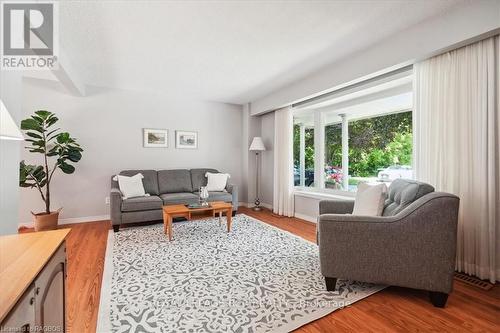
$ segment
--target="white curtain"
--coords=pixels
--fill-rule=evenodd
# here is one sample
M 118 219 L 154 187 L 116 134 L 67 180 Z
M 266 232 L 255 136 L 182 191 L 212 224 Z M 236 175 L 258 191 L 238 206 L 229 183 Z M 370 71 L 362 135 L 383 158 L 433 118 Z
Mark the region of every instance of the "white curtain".
M 290 216 L 294 216 L 294 199 L 293 190 L 294 186 L 293 171 L 293 114 L 291 108 L 286 108 L 275 111 L 275 123 L 274 146 L 274 179 L 273 202 L 273 212 L 280 215 Z
M 500 81 L 500 54 L 499 35 L 424 61 L 415 65 L 415 168 L 417 179 L 427 182 L 435 186 L 437 190 L 453 193 L 460 197 L 460 207 L 457 246 L 457 270 L 494 282 L 500 279 L 500 136 Z

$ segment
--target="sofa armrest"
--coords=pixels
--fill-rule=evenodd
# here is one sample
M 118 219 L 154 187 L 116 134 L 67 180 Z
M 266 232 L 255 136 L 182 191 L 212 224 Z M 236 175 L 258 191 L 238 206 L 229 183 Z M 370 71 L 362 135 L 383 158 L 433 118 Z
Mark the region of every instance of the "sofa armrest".
M 319 204 L 319 215 L 326 214 L 351 214 L 353 210 L 354 206 L 354 200 L 322 200 Z
M 236 211 L 238 208 L 239 203 L 238 200 L 238 189 L 237 185 L 236 185 L 229 183 L 226 186 L 226 190 L 230 193 L 232 194 L 232 203 L 233 211 Z
M 117 188 L 112 188 L 110 192 L 110 218 L 111 220 L 113 225 L 120 225 L 121 223 L 121 213 L 122 195 L 121 191 Z

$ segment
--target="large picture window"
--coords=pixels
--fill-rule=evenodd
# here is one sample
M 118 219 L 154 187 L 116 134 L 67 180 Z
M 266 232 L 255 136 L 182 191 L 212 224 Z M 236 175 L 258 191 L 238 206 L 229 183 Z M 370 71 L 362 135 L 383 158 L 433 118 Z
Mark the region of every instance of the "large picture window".
M 306 127 L 302 125 L 294 125 L 294 182 L 296 186 L 309 187 L 315 186 L 314 185 L 314 127 Z M 301 165 L 301 157 L 303 157 L 302 161 L 303 165 Z
M 356 191 L 359 182 L 377 183 L 382 182 L 389 183 L 398 178 L 413 179 L 412 157 L 413 153 L 412 109 L 411 76 L 400 76 L 391 81 L 386 80 L 378 86 L 371 86 L 369 91 L 364 94 L 357 91 L 350 100 L 348 94 L 344 94 L 340 103 L 320 103 L 318 107 L 298 108 L 294 114 L 294 182 L 297 187 L 325 190 Z M 319 138 L 323 142 L 314 142 Z M 321 130 L 324 135 L 317 135 Z M 322 163 L 325 168 L 318 168 Z M 321 170 L 323 174 L 317 175 Z

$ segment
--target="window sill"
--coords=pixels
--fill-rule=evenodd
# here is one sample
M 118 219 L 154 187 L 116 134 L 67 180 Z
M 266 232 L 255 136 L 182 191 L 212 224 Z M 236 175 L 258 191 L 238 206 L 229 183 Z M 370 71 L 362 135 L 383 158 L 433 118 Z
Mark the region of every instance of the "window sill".
M 324 190 L 313 188 L 314 189 L 302 188 L 296 188 L 293 192 L 295 196 L 305 197 L 314 199 L 323 200 L 335 199 L 340 200 L 354 200 L 355 193 L 345 191 L 335 190 Z

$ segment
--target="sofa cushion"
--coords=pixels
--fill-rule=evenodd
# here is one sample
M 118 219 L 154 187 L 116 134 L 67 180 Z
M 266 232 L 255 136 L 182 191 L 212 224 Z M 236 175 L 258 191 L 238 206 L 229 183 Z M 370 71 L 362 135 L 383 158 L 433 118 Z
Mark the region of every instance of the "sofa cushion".
M 144 185 L 143 181 L 144 177 L 141 173 L 139 173 L 130 177 L 122 175 L 116 175 L 113 180 L 118 182 L 120 191 L 122 194 L 123 199 L 135 197 L 140 197 L 147 196 L 151 195 L 145 192 Z
M 190 171 L 186 169 L 178 169 L 176 170 L 162 170 L 158 171 L 158 176 L 159 190 L 161 194 L 168 193 L 191 192 L 193 191 L 193 187 L 192 187 Z
M 124 170 L 118 174 L 130 177 L 136 175 L 137 173 L 141 173 L 144 176 L 143 181 L 145 192 L 150 194 L 153 195 L 157 195 L 159 194 L 158 183 L 158 178 L 157 171 L 155 170 Z
M 122 201 L 121 210 L 125 212 L 138 211 L 148 210 L 161 209 L 163 205 L 163 201 L 157 196 L 149 196 L 145 197 L 137 197 L 125 199 Z
M 383 184 L 371 185 L 363 182 L 359 182 L 354 205 L 352 215 L 369 216 L 381 216 L 384 208 L 384 203 L 386 198 L 387 188 L 386 184 L 382 183 Z
M 195 203 L 199 200 L 197 195 L 192 193 L 183 192 L 179 193 L 168 193 L 160 195 L 160 196 L 163 201 L 164 205 L 171 204 L 186 204 Z
M 232 202 L 232 194 L 229 193 L 224 191 L 209 191 L 209 196 L 207 200 L 208 201 L 210 202 L 217 201 Z M 198 198 L 198 192 L 194 192 L 194 193 Z
M 202 168 L 200 169 L 190 169 L 192 184 L 193 191 L 199 191 L 200 187 L 208 185 L 207 184 L 207 180 L 206 173 L 208 172 L 213 173 L 217 173 L 219 172 L 215 169 Z
M 434 187 L 426 183 L 404 179 L 396 179 L 390 184 L 388 197 L 385 202 L 384 207 L 383 216 L 393 216 L 397 214 L 413 202 L 425 195 L 434 191 Z
M 204 175 L 207 177 L 207 184 L 206 189 L 209 191 L 222 191 L 226 189 L 227 184 L 229 177 L 230 179 L 230 174 L 224 173 L 212 173 L 208 172 Z

